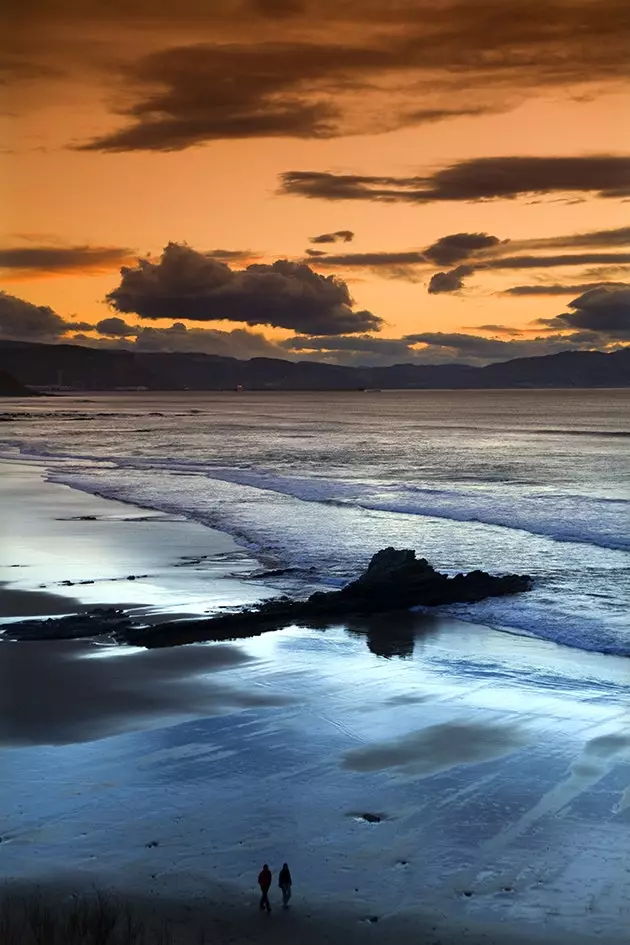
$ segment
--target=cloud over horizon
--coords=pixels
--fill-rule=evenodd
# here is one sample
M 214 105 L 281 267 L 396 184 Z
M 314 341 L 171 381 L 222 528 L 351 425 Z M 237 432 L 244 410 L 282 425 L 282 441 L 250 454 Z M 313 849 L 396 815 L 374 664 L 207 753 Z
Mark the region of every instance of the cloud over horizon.
M 93 327 L 90 323 L 79 321 L 65 320 L 51 308 L 47 306 L 39 306 L 0 290 L 0 337 L 9 339 L 48 342 L 57 340 L 70 330 L 88 330 Z
M 608 350 L 610 346 L 630 340 L 630 288 L 602 287 L 603 291 L 586 293 L 568 306 L 572 311 L 551 319 L 538 319 L 541 334 L 531 338 L 532 332 L 499 325 L 478 325 L 476 330 L 507 335 L 507 340 L 467 332 L 416 332 L 397 338 L 387 338 L 366 334 L 299 334 L 281 341 L 272 341 L 259 332 L 244 328 L 225 329 L 189 327 L 180 321 L 165 327 L 134 325 L 117 316 L 102 319 L 95 324 L 64 319 L 48 307 L 35 305 L 6 293 L 0 293 L 0 338 L 49 343 L 66 343 L 151 352 L 201 353 L 246 359 L 257 357 L 300 359 L 353 366 L 384 366 L 395 363 L 435 365 L 457 363 L 475 366 L 522 357 L 544 356 L 567 350 Z
M 477 366 L 514 359 L 551 355 L 570 350 L 588 350 L 605 348 L 608 341 L 591 332 L 577 332 L 562 335 L 563 326 L 559 326 L 558 333 L 526 338 L 514 337 L 506 340 L 461 332 L 421 332 L 393 339 L 366 336 L 340 337 L 297 337 L 281 342 L 282 347 L 293 352 L 297 351 L 314 359 L 321 358 L 351 365 L 385 366 L 394 363 L 434 365 L 459 363 Z M 503 326 L 489 326 L 504 331 Z
M 541 318 L 536 321 L 547 326 L 552 330 L 563 330 L 570 329 L 576 331 L 596 332 L 599 336 L 614 340 L 630 340 L 630 285 L 602 285 L 590 289 L 567 304 L 570 311 L 550 319 Z
M 346 283 L 334 276 L 321 276 L 306 264 L 277 259 L 273 264 L 253 264 L 241 270 L 233 270 L 228 265 L 183 244 L 168 243 L 158 261 L 142 258 L 135 267 L 122 267 L 120 285 L 107 294 L 107 302 L 119 314 L 135 314 L 144 319 L 178 319 L 198 321 L 226 320 L 254 325 L 267 325 L 316 334 L 341 334 L 379 330 L 383 320 L 369 311 L 356 311 Z

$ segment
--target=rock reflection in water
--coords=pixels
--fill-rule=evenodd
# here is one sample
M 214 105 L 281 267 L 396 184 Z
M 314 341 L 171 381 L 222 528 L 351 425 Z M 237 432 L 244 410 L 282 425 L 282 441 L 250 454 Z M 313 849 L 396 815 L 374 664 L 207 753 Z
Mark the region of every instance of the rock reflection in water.
M 413 657 L 416 640 L 434 631 L 433 620 L 416 614 L 397 612 L 393 614 L 380 614 L 368 617 L 358 617 L 347 621 L 345 625 L 349 632 L 366 638 L 366 644 L 369 650 L 376 655 L 389 659 L 396 657 L 403 659 L 409 659 Z

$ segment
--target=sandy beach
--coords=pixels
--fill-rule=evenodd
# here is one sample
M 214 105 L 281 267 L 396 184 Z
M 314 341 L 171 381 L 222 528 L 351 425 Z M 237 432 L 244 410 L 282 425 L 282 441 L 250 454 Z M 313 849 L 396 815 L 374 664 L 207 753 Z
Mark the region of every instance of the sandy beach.
M 0 855 L 6 892 L 37 886 L 58 897 L 98 886 L 133 899 L 140 910 L 168 917 L 184 943 L 200 925 L 219 942 L 316 942 L 513 943 L 601 943 L 618 945 L 627 940 L 630 905 L 627 832 L 630 821 L 630 688 L 627 659 L 574 650 L 436 614 L 396 619 L 391 648 L 382 650 L 383 628 L 368 621 L 319 630 L 291 627 L 247 640 L 152 651 L 88 641 L 0 642 Z M 257 577 L 266 566 L 226 535 L 176 516 L 158 514 L 43 481 L 43 466 L 5 462 L 1 482 L 6 537 L 0 574 L 3 623 L 25 616 L 70 613 L 96 605 L 122 605 L 140 614 L 200 614 L 277 593 L 282 588 Z M 254 881 L 263 861 L 276 870 L 288 859 L 295 882 L 291 912 L 259 915 Z

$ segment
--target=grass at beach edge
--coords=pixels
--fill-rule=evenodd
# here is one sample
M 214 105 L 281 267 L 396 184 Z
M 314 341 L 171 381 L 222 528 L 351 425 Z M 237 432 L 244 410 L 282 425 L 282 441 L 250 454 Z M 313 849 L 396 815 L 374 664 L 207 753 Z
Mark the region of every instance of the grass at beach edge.
M 8 893 L 0 897 L 0 942 L 4 945 L 175 945 L 182 940 L 182 927 L 176 929 L 170 922 L 153 923 L 138 915 L 132 906 L 117 896 L 97 890 L 90 894 L 72 895 L 62 901 L 52 902 L 37 889 L 29 893 Z M 202 928 L 185 930 L 186 941 L 198 945 L 211 945 L 211 939 Z

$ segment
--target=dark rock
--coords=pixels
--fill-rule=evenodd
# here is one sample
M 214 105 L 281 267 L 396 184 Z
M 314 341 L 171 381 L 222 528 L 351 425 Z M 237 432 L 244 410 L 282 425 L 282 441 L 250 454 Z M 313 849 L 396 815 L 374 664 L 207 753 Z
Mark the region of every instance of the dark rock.
M 414 550 L 399 550 L 389 547 L 374 555 L 365 573 L 339 591 L 315 592 L 305 601 L 296 601 L 286 596 L 271 599 L 249 608 L 208 618 L 165 622 L 149 628 L 132 628 L 119 634 L 121 641 L 151 647 L 168 646 L 207 640 L 233 639 L 252 636 L 296 622 L 318 623 L 350 616 L 363 616 L 403 610 L 418 606 L 431 607 L 459 602 L 471 603 L 493 596 L 501 596 L 525 591 L 531 588 L 531 578 L 523 575 L 494 576 L 479 570 L 451 578 L 437 571 L 424 559 L 417 559 Z
M 3 638 L 16 641 L 23 640 L 70 639 L 88 638 L 115 633 L 121 633 L 131 628 L 132 624 L 127 614 L 120 609 L 98 607 L 84 613 L 55 618 L 25 620 L 3 626 Z

